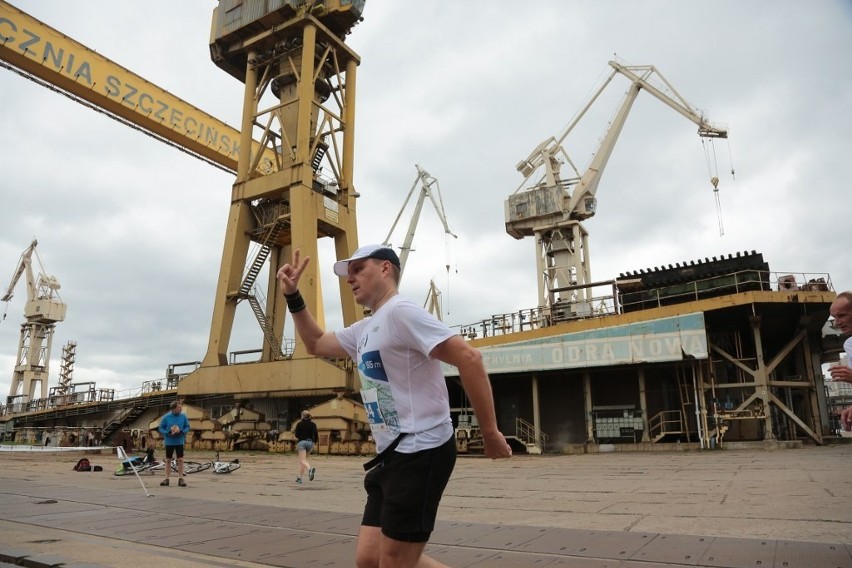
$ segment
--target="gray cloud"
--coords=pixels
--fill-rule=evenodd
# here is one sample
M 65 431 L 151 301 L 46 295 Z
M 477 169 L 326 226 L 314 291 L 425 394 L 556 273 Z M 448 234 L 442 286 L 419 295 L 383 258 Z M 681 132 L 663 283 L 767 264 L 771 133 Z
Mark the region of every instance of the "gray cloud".
M 841 0 L 805 4 L 794 0 L 714 3 L 543 0 L 521 10 L 517 2 L 369 0 L 363 21 L 347 41 L 360 54 L 355 181 L 359 193 L 359 238 L 362 243 L 384 240 L 420 164 L 439 180 L 450 226 L 459 238 L 447 239 L 429 206 L 424 208 L 402 290 L 416 300 L 424 300 L 430 278 L 443 290 L 448 323 L 461 324 L 536 305 L 535 249 L 531 240 L 516 241 L 504 232 L 503 202 L 523 181 L 513 166 L 548 136 L 559 134 L 608 70 L 607 61 L 616 53 L 629 64 L 655 64 L 683 96 L 731 130 L 730 143 L 715 144 L 725 236 L 721 238 L 705 154 L 692 124 L 646 93 L 640 94 L 603 176 L 598 193 L 599 213 L 589 221 L 593 279 L 609 279 L 625 271 L 747 250 L 762 251 L 772 270 L 830 274 L 837 289 L 852 289 L 852 271 L 846 261 L 848 184 L 841 172 L 852 92 L 843 54 L 852 51 L 852 10 Z M 47 269 L 61 280 L 69 317 L 57 326 L 50 386 L 56 384 L 60 346 L 71 338 L 79 343 L 75 380 L 97 380 L 98 386 L 128 389 L 162 376 L 168 363 L 201 359 L 206 348 L 232 177 L 2 69 L 0 129 L 5 135 L 0 161 L 3 202 L 0 227 L 0 277 L 11 274 L 21 252 L 35 235 Z M 236 126 L 242 101 L 242 85 L 210 63 L 207 45 L 213 2 L 14 1 L 16 6 L 196 106 Z M 565 145 L 580 167 L 585 167 L 628 83 L 618 76 Z M 21 286 L 0 329 L 0 390 L 8 391 L 25 295 Z M 337 280 L 326 268 L 334 258 L 329 241 L 319 248 L 328 326 L 338 327 Z M 260 337 L 250 315 L 240 314 L 230 349 L 256 348 Z M 731 179 L 729 153 L 737 171 Z

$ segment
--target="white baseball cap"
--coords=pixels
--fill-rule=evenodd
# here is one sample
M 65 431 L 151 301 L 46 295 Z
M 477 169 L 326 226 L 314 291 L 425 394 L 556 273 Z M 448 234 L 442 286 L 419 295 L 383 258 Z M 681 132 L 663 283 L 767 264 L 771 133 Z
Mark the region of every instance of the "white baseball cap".
M 333 269 L 335 274 L 341 277 L 348 277 L 348 266 L 350 262 L 363 259 L 370 258 L 389 261 L 400 269 L 400 261 L 397 255 L 393 249 L 385 245 L 376 244 L 361 246 L 350 258 L 335 262 Z

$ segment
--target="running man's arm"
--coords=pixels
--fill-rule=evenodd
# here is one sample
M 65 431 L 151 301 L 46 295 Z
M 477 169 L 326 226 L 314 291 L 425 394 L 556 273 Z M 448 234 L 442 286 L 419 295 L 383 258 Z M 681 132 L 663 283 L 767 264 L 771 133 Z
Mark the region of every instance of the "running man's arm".
M 460 336 L 455 335 L 436 346 L 430 354 L 432 357 L 458 368 L 463 387 L 472 405 L 484 439 L 485 449 L 485 456 L 492 458 L 503 458 L 512 456 L 511 449 L 497 426 L 492 390 L 482 359 L 481 353 L 466 342 Z
M 307 307 L 291 314 L 296 330 L 303 342 L 309 354 L 317 356 L 330 357 L 344 357 L 348 356 L 347 352 L 343 349 L 333 332 L 325 332 L 318 324 Z M 298 293 L 298 282 L 305 268 L 310 261 L 310 257 L 306 257 L 300 262 L 300 252 L 297 248 L 294 252 L 293 262 L 286 264 L 279 269 L 276 275 L 281 293 L 288 297 Z

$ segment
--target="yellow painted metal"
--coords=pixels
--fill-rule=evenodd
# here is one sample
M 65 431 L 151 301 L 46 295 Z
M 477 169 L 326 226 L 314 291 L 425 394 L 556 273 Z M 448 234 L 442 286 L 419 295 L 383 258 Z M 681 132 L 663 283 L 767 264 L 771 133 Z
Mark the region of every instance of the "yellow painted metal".
M 300 293 L 320 324 L 324 325 L 317 239 L 330 236 L 334 240 L 337 259 L 349 257 L 357 247 L 356 196 L 353 186 L 355 77 L 358 58 L 340 39 L 311 14 L 305 14 L 260 35 L 235 34 L 231 45 L 219 44 L 220 54 L 232 58 L 226 68 L 245 61 L 243 109 L 241 128 L 245 136 L 256 124 L 265 129 L 260 142 L 274 151 L 274 170 L 263 176 L 249 175 L 253 156 L 242 151 L 234 185 L 207 352 L 200 368 L 182 380 L 178 390 L 181 395 L 227 393 L 290 396 L 353 391 L 353 370 L 308 355 L 298 335 L 293 353 L 277 361 L 272 346 L 264 343 L 258 363 L 228 364 L 228 348 L 238 304 L 255 294 L 247 290 L 244 274 L 250 242 L 255 241 L 268 248 L 266 281 L 255 281 L 254 286 L 266 285 L 263 316 L 276 343 L 284 336 L 286 306 L 273 275 L 278 266 L 290 261 L 295 248 L 313 260 L 301 276 Z M 339 287 L 344 324 L 351 324 L 362 316 L 350 291 L 343 286 Z M 334 176 L 334 184 L 326 184 L 315 169 L 319 146 L 328 146 L 327 163 Z M 262 221 L 257 213 L 263 205 L 276 210 L 275 220 Z M 267 88 L 271 88 L 278 100 L 278 104 L 261 103 Z M 325 106 L 326 97 L 340 108 Z
M 317 18 L 305 12 L 300 17 L 257 35 L 234 33 L 234 43 L 216 42 L 230 66 L 243 62 L 246 70 L 241 131 L 233 128 L 5 2 L 0 0 L 0 60 L 35 80 L 90 105 L 237 174 L 234 185 L 215 300 L 208 349 L 200 369 L 181 381 L 180 394 L 257 393 L 339 392 L 352 389 L 352 371 L 309 356 L 299 341 L 290 360 L 281 360 L 281 351 L 273 346 L 283 338 L 286 310 L 274 277 L 274 268 L 288 261 L 296 247 L 315 260 L 302 277 L 301 288 L 305 300 L 321 323 L 324 319 L 317 255 L 317 238 L 333 237 L 337 258 L 346 258 L 358 247 L 353 186 L 355 79 L 358 57 L 328 26 L 352 21 L 339 19 L 346 9 L 333 3 Z M 253 295 L 242 288 L 250 245 L 272 231 L 255 217 L 257 202 L 278 202 L 287 213 L 278 221 L 286 229 L 260 243 L 269 251 L 266 302 L 258 317 L 266 336 L 259 363 L 229 365 L 228 352 L 237 304 Z M 318 190 L 313 162 L 320 144 L 330 137 L 335 155 L 330 168 L 337 178 L 334 192 Z M 278 108 L 259 109 L 262 92 L 283 72 L 292 78 L 282 88 Z M 285 59 L 263 59 L 282 38 L 298 39 L 300 46 Z M 362 316 L 349 292 L 341 287 L 340 294 L 344 323 L 349 324 Z M 322 86 L 327 85 L 340 110 L 323 107 Z M 252 140 L 252 132 L 262 117 L 269 117 L 261 142 Z M 272 134 L 269 125 L 278 120 L 281 131 Z
M 135 125 L 159 138 L 169 141 L 228 170 L 236 172 L 241 147 L 246 145 L 245 140 L 241 143 L 240 132 L 234 128 L 132 72 L 2 0 L 0 0 L 0 60 L 54 87 L 64 91 Z M 258 173 L 268 173 L 271 169 L 272 152 L 265 151 L 257 167 Z M 262 150 L 260 144 L 249 139 L 253 155 Z
M 325 395 L 335 392 L 351 392 L 355 389 L 353 372 L 349 369 L 318 358 L 309 357 L 284 361 L 201 367 L 182 380 L 177 391 L 180 397 L 216 394 L 231 394 L 246 398 L 265 397 L 303 397 Z

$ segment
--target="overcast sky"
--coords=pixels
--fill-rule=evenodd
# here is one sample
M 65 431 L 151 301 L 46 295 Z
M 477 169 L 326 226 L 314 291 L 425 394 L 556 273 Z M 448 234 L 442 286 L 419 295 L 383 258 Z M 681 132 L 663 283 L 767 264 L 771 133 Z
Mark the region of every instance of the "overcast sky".
M 613 56 L 630 65 L 653 64 L 690 103 L 730 129 L 729 142 L 717 141 L 711 172 L 695 125 L 647 93 L 640 93 L 600 182 L 597 215 L 584 223 L 590 234 L 592 280 L 610 280 L 623 272 L 742 251 L 760 251 L 773 272 L 830 276 L 836 290 L 852 289 L 849 255 L 850 194 L 847 170 L 852 101 L 852 3 L 848 0 L 607 1 L 368 0 L 363 19 L 346 41 L 359 55 L 355 176 L 360 244 L 383 241 L 421 165 L 439 181 L 448 221 L 458 240 L 446 236 L 429 202 L 423 210 L 401 291 L 424 302 L 431 277 L 443 293 L 445 322 L 458 325 L 537 305 L 534 240 L 515 240 L 505 232 L 503 205 L 524 179 L 513 167 L 546 138 L 559 135 L 608 71 Z M 60 280 L 68 317 L 56 327 L 48 386 L 57 385 L 61 348 L 69 339 L 78 342 L 74 379 L 127 394 L 146 380 L 162 378 L 169 363 L 201 360 L 206 351 L 233 176 L 165 145 L 6 70 L 0 68 L 0 284 L 4 291 L 22 252 L 35 236 L 46 271 Z M 242 85 L 210 62 L 208 46 L 213 0 L 79 1 L 11 0 L 15 6 L 190 103 L 236 127 L 241 113 Z M 586 167 L 629 82 L 619 75 L 563 145 L 581 170 Z M 21 281 L 0 328 L 0 397 L 9 393 L 27 291 Z M 340 324 L 329 240 L 320 249 L 328 327 Z M 242 305 L 229 350 L 258 348 L 260 335 L 249 309 Z M 719 176 L 722 236 L 710 176 Z M 410 205 L 391 241 L 400 245 L 411 214 Z

